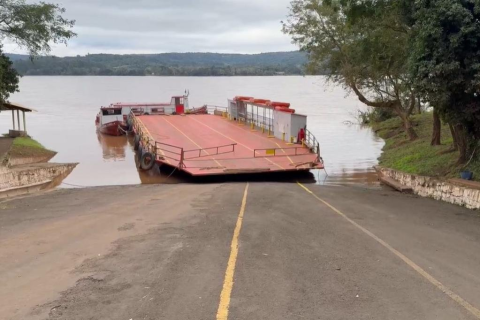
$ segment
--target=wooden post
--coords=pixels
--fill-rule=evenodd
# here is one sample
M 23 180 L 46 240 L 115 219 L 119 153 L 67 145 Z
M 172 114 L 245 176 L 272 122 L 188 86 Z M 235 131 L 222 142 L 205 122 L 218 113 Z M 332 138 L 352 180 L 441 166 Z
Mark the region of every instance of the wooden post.
M 17 111 L 17 116 L 18 130 L 20 131 L 21 130 L 20 123 L 20 114 L 18 109 Z
M 15 121 L 14 110 L 12 110 L 12 116 L 13 130 L 17 129 L 15 127 Z
M 27 133 L 26 120 L 25 111 L 23 111 L 23 122 L 25 134 Z

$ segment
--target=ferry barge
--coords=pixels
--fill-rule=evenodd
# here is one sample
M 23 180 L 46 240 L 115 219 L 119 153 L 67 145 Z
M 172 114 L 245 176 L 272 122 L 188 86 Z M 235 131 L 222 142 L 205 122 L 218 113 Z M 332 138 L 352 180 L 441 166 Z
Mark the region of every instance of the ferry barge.
M 170 104 L 161 106 L 144 104 L 129 105 L 130 109 L 123 110 L 125 104 L 115 106 L 122 106 L 121 125 L 134 134 L 134 147 L 138 154 L 141 169 L 149 170 L 156 164 L 169 166 L 194 176 L 242 174 L 290 171 L 303 171 L 323 168 L 319 142 L 306 128 L 307 116 L 296 113 L 289 103 L 279 102 L 242 96 L 238 96 L 228 102 L 228 107 L 204 106 L 198 109 L 188 109 L 188 96 L 173 97 Z

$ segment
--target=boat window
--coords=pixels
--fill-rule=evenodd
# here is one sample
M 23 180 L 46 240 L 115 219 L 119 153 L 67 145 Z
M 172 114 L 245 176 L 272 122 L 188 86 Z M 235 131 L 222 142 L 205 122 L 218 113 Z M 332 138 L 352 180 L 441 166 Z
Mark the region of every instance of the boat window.
M 180 105 L 181 103 L 180 104 L 180 99 L 181 98 L 177 97 L 175 99 L 175 105 Z
M 122 110 L 120 109 L 103 109 L 102 112 L 103 115 L 120 115 L 122 114 Z
M 142 108 L 131 108 L 131 112 L 135 114 L 136 115 L 140 115 L 144 113 L 144 109 Z

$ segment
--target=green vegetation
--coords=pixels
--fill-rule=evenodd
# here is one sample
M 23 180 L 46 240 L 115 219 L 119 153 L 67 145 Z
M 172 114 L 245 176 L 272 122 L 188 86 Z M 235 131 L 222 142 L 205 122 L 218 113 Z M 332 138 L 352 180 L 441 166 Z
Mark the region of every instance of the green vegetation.
M 41 144 L 35 140 L 29 137 L 20 137 L 14 139 L 13 146 L 22 147 L 34 148 L 45 149 L 45 147 Z
M 475 180 L 480 180 L 480 161 L 474 159 L 467 165 L 456 165 L 458 154 L 452 149 L 453 139 L 448 125 L 442 125 L 441 129 L 442 145 L 434 146 L 430 146 L 433 125 L 431 112 L 426 112 L 422 114 L 412 116 L 412 122 L 419 138 L 413 141 L 409 141 L 403 129 L 401 120 L 397 117 L 381 122 L 371 124 L 374 130 L 386 143 L 379 161 L 380 165 L 405 172 L 415 174 L 430 176 L 440 178 L 459 178 L 459 173 L 466 169 L 473 172 Z
M 280 74 L 293 75 L 300 75 L 304 73 L 303 66 L 307 61 L 306 54 L 297 52 L 280 52 L 256 54 L 230 54 L 208 53 L 173 53 L 133 55 L 95 54 L 82 56 L 60 58 L 56 57 L 37 57 L 31 62 L 27 56 L 11 55 L 16 70 L 23 75 L 83 75 L 118 76 L 144 76 L 148 75 L 163 76 L 219 76 L 272 75 Z
M 404 130 L 411 141 L 420 139 L 411 120 L 415 110 L 427 106 L 434 109 L 431 146 L 441 145 L 441 121 L 448 124 L 457 158 L 457 164 L 465 164 L 472 158 L 478 161 L 480 152 L 480 34 L 480 0 L 292 0 L 287 21 L 283 23 L 283 29 L 303 51 L 308 53 L 310 70 L 322 69 L 330 71 L 329 80 L 355 93 L 361 102 L 371 107 L 392 110 L 401 120 Z
M 12 146 L 9 153 L 10 157 L 44 157 L 51 156 L 53 157 L 56 153 L 53 151 L 47 149 L 37 141 L 29 137 L 18 137 L 20 138 L 15 138 Z
M 426 0 L 401 0 L 410 6 L 415 12 L 409 15 L 412 19 L 412 34 L 410 45 L 409 71 L 417 89 L 424 100 L 429 102 L 435 109 L 440 117 L 452 126 L 459 155 L 458 163 L 465 163 L 480 146 L 480 23 L 480 0 L 438 0 L 434 1 Z
M 0 103 L 7 101 L 11 93 L 18 91 L 19 76 L 17 72 L 13 67 L 12 61 L 4 54 L 3 55 L 1 44 L 0 46 Z
M 382 122 L 395 117 L 395 113 L 390 109 L 384 108 L 371 108 L 365 111 L 359 110 L 358 113 L 358 119 L 360 123 L 360 124 L 365 125 L 370 125 L 368 124 Z

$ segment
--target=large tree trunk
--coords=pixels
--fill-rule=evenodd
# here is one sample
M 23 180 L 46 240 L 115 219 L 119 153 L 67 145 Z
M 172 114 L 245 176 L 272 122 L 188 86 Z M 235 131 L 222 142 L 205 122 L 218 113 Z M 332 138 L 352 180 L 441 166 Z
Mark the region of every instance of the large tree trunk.
M 416 140 L 418 139 L 418 135 L 416 131 L 413 129 L 411 121 L 407 118 L 406 122 L 405 123 L 405 132 L 407 132 L 408 139 L 410 139 L 410 141 Z
M 406 132 L 408 136 L 411 141 L 418 139 L 418 136 L 416 132 L 412 126 L 411 122 L 409 118 L 406 118 L 406 120 L 404 120 L 404 124 Z
M 467 160 L 468 145 L 467 141 L 467 137 L 465 131 L 465 129 L 462 124 L 456 124 L 454 127 L 455 137 L 456 135 L 456 141 L 459 153 L 459 157 L 457 161 L 457 164 L 464 164 Z
M 453 125 L 449 123 L 449 126 L 453 141 L 452 150 L 456 151 L 458 150 L 458 146 L 457 139 L 454 127 Z
M 422 113 L 421 102 L 421 100 L 419 96 L 417 99 L 417 113 L 420 114 Z
M 434 146 L 441 145 L 441 123 L 439 115 L 437 110 L 435 109 L 434 108 L 433 115 L 433 130 L 432 134 L 431 145 Z
M 401 109 L 401 107 L 394 108 L 401 119 L 402 119 L 405 131 L 410 141 L 417 140 L 418 136 L 412 125 L 409 115 Z

